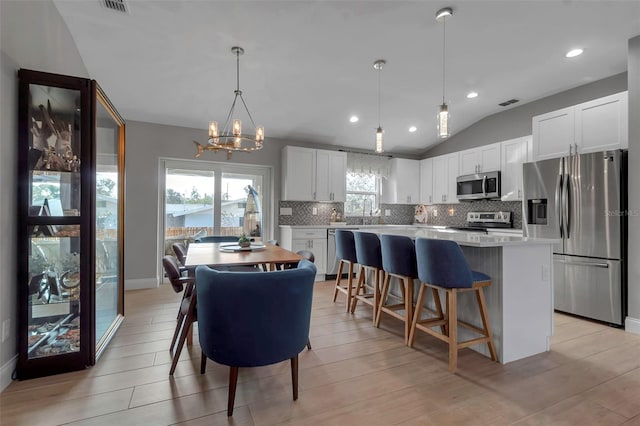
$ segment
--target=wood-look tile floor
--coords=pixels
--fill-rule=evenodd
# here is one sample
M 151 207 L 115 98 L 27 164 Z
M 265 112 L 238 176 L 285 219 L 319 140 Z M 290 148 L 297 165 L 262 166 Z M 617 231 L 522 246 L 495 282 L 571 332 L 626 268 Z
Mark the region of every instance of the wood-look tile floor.
M 168 348 L 174 328 L 179 296 L 167 285 L 159 289 L 132 291 L 126 293 L 126 320 L 97 366 L 84 371 L 12 383 L 0 396 L 0 425 L 11 425 L 202 425 L 223 424 L 246 425 L 296 424 L 375 425 L 403 424 L 414 425 L 640 425 L 640 337 L 617 329 L 559 314 L 555 315 L 555 331 L 550 352 L 505 365 L 498 364 L 468 349 L 461 350 L 457 374 L 450 374 L 447 369 L 447 348 L 442 342 L 420 332 L 413 349 L 403 346 L 403 324 L 390 317 L 384 317 L 380 330 L 372 326 L 370 307 L 360 305 L 355 315 L 345 313 L 342 294 L 338 303 L 331 303 L 333 282 L 318 282 L 315 289 L 310 337 L 313 349 L 300 354 L 299 400 L 292 401 L 289 362 L 240 371 L 234 416 L 229 420 L 226 415 L 228 368 L 209 361 L 206 375 L 199 375 L 199 348 L 197 344 L 184 351 L 174 377 L 167 376 L 171 360 Z

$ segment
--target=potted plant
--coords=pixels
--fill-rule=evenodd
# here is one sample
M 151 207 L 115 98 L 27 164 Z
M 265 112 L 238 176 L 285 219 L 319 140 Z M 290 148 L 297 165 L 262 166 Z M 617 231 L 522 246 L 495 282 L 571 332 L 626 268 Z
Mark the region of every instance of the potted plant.
M 245 233 L 244 233 L 239 237 L 238 241 L 238 245 L 243 248 L 250 247 L 251 243 L 250 239 L 249 239 Z

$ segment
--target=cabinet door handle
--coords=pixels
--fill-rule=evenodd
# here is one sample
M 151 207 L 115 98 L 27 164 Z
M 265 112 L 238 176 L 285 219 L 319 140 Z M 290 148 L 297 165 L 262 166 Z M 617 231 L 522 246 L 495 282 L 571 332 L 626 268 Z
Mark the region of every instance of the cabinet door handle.
M 313 198 L 315 201 L 316 197 L 316 192 L 313 192 Z
M 572 144 L 569 144 L 570 150 L 570 156 L 573 155 L 572 146 Z
M 574 143 L 574 146 L 575 150 L 574 148 L 575 155 L 578 155 L 578 147 L 577 143 Z
M 522 198 L 521 191 L 522 193 L 521 189 L 518 189 L 518 198 L 520 199 Z
M 429 201 L 429 203 L 432 203 L 432 197 L 430 194 L 428 199 Z

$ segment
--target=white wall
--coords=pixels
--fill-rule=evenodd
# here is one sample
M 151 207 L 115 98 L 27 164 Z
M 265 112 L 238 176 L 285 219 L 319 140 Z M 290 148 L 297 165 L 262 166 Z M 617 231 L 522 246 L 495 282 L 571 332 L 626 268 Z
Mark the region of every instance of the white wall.
M 629 231 L 628 236 L 628 317 L 626 323 L 626 329 L 640 335 L 640 261 L 640 213 L 640 191 L 638 186 L 640 182 L 640 137 L 640 80 L 640 35 L 629 40 L 628 67 L 629 102 L 629 170 L 628 174 L 629 190 L 629 202 L 628 206 L 630 214 L 628 218 Z
M 11 331 L 8 339 L 0 343 L 0 390 L 8 385 L 13 368 L 17 349 L 15 328 L 17 323 L 17 307 L 16 258 L 15 254 L 16 240 L 16 210 L 17 110 L 17 84 L 16 73 L 19 68 L 24 68 L 83 77 L 89 76 L 73 40 L 65 24 L 51 0 L 35 1 L 18 1 L 0 0 L 0 236 L 0 259 L 4 260 L 0 273 L 0 321 L 11 321 Z

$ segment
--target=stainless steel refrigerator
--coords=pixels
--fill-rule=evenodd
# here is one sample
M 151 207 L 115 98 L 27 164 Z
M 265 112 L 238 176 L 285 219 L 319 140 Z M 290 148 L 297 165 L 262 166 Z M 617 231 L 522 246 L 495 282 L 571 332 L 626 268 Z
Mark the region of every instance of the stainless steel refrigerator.
M 627 152 L 618 150 L 576 155 L 524 164 L 523 170 L 524 188 L 523 215 L 524 236 L 555 238 L 561 241 L 554 246 L 554 306 L 557 310 L 622 326 L 626 310 L 627 180 Z

